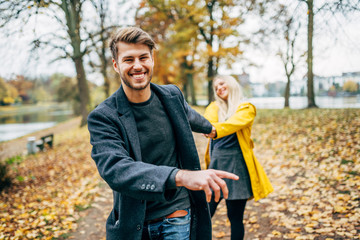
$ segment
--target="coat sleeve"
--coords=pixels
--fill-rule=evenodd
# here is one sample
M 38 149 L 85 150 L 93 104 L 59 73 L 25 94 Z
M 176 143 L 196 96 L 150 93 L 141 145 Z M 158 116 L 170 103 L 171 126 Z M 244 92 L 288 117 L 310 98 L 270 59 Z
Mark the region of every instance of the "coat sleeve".
M 129 196 L 135 199 L 157 201 L 165 201 L 173 196 L 176 186 L 168 186 L 167 179 L 178 171 L 175 167 L 161 166 L 157 166 L 134 160 L 129 152 L 129 147 L 125 136 L 122 136 L 122 127 L 115 113 L 113 117 L 107 111 L 95 110 L 88 116 L 88 127 L 90 134 L 90 141 L 93 147 L 91 155 L 97 166 L 100 175 L 108 184 L 113 190 Z
M 177 90 L 177 94 L 178 94 L 183 105 L 189 122 L 191 127 L 191 130 L 195 132 L 202 133 L 206 134 L 211 132 L 212 130 L 212 126 L 210 122 L 189 106 L 189 105 L 186 101 L 182 93 L 179 88 L 174 85 L 173 85 Z
M 216 139 L 224 137 L 234 133 L 244 128 L 251 126 L 253 122 L 256 115 L 256 110 L 254 106 L 252 104 L 248 103 L 244 103 L 240 105 L 239 106 L 235 114 L 233 115 L 228 119 L 224 122 L 213 123 L 214 127 L 215 127 L 217 132 L 217 136 Z

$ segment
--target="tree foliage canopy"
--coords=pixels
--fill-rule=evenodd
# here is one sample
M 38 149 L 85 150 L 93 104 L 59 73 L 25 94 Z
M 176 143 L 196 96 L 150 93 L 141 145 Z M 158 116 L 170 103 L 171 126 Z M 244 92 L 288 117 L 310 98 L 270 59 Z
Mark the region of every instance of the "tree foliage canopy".
M 197 82 L 202 79 L 209 83 L 208 93 L 210 98 L 212 97 L 211 86 L 212 78 L 216 75 L 219 69 L 220 65 L 225 66 L 231 69 L 233 63 L 242 59 L 244 50 L 246 45 L 249 41 L 248 37 L 241 33 L 241 26 L 246 20 L 246 13 L 257 11 L 263 13 L 265 5 L 268 1 L 248 1 L 226 0 L 210 0 L 196 1 L 180 0 L 164 1 L 150 0 L 141 2 L 140 7 L 137 13 L 137 23 L 152 35 L 159 45 L 160 50 L 157 54 L 157 62 L 158 66 L 155 77 L 157 81 L 164 83 L 173 82 L 178 82 L 186 86 L 188 79 L 185 74 L 196 75 Z

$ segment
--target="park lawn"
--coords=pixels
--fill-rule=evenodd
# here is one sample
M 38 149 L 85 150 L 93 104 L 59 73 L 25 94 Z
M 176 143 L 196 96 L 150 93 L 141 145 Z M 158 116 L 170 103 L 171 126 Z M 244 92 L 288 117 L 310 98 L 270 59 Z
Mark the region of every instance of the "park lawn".
M 360 186 L 360 109 L 313 109 L 309 110 L 259 110 L 253 128 L 253 136 L 255 144 L 255 153 L 267 172 L 275 190 L 267 198 L 254 203 L 246 211 L 246 229 L 259 239 L 350 239 L 360 234 L 359 214 Z M 68 131 L 55 137 L 55 147 L 45 152 L 15 160 L 10 166 L 13 185 L 0 194 L 0 239 L 36 239 L 54 239 L 65 236 L 77 226 L 76 222 L 79 218 L 79 212 L 91 206 L 101 181 L 94 162 L 90 156 L 91 149 L 87 128 L 81 128 L 74 131 Z M 263 224 L 264 220 L 269 225 L 266 229 Z M 202 113 L 203 108 L 197 110 Z

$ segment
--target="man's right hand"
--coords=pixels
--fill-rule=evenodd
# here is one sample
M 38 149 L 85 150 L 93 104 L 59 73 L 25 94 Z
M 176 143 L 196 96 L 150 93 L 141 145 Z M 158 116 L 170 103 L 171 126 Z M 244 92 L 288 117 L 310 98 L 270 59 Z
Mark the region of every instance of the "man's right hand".
M 231 179 L 233 180 L 237 180 L 240 178 L 236 175 L 225 171 L 210 169 L 206 170 L 195 171 L 183 170 L 179 170 L 175 176 L 176 186 L 182 186 L 190 190 L 198 191 L 203 190 L 205 193 L 207 202 L 210 202 L 212 194 L 212 190 L 214 191 L 215 201 L 218 202 L 221 196 L 220 191 L 221 190 L 225 199 L 229 198 L 228 197 L 228 189 L 226 184 L 223 178 Z

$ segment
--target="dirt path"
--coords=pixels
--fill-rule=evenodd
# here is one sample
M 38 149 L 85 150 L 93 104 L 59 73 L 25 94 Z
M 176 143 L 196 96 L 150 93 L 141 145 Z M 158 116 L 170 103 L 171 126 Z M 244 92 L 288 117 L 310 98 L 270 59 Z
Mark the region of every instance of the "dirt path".
M 69 239 L 88 240 L 96 240 L 105 239 L 105 225 L 106 219 L 112 208 L 112 192 L 104 181 L 100 188 L 99 196 L 95 200 L 91 208 L 81 212 L 81 220 L 79 221 L 77 230 L 70 235 Z M 258 239 L 258 232 L 261 224 L 262 231 L 269 231 L 269 223 L 266 217 L 258 220 L 257 215 L 261 215 L 266 207 L 266 203 L 262 203 L 251 201 L 249 201 L 245 213 L 244 220 L 246 227 L 246 235 L 245 239 Z M 226 215 L 226 207 L 223 200 L 219 205 L 216 213 L 212 220 L 213 222 L 213 239 L 215 240 L 219 239 L 226 240 L 230 240 L 230 225 Z M 195 139 L 200 159 L 203 162 L 207 141 L 201 134 L 194 134 Z
M 1 143 L 0 144 L 0 161 L 1 161 L 10 157 L 12 157 L 25 154 L 27 153 L 27 138 L 31 136 L 33 136 L 37 138 L 35 139 L 39 139 L 43 136 L 50 134 L 55 134 L 54 140 L 56 143 L 56 134 L 59 133 L 63 132 L 72 128 L 80 126 L 80 120 L 82 120 L 78 117 L 58 124 L 56 126 L 46 129 L 41 130 L 33 133 L 28 134 L 22 137 L 12 140 Z
M 106 240 L 106 235 L 105 226 L 106 220 L 112 208 L 113 202 L 112 191 L 105 182 L 102 182 L 99 188 L 98 196 L 94 200 L 90 208 L 84 211 L 80 212 L 81 217 L 76 230 L 70 235 L 69 239 L 88 240 Z

